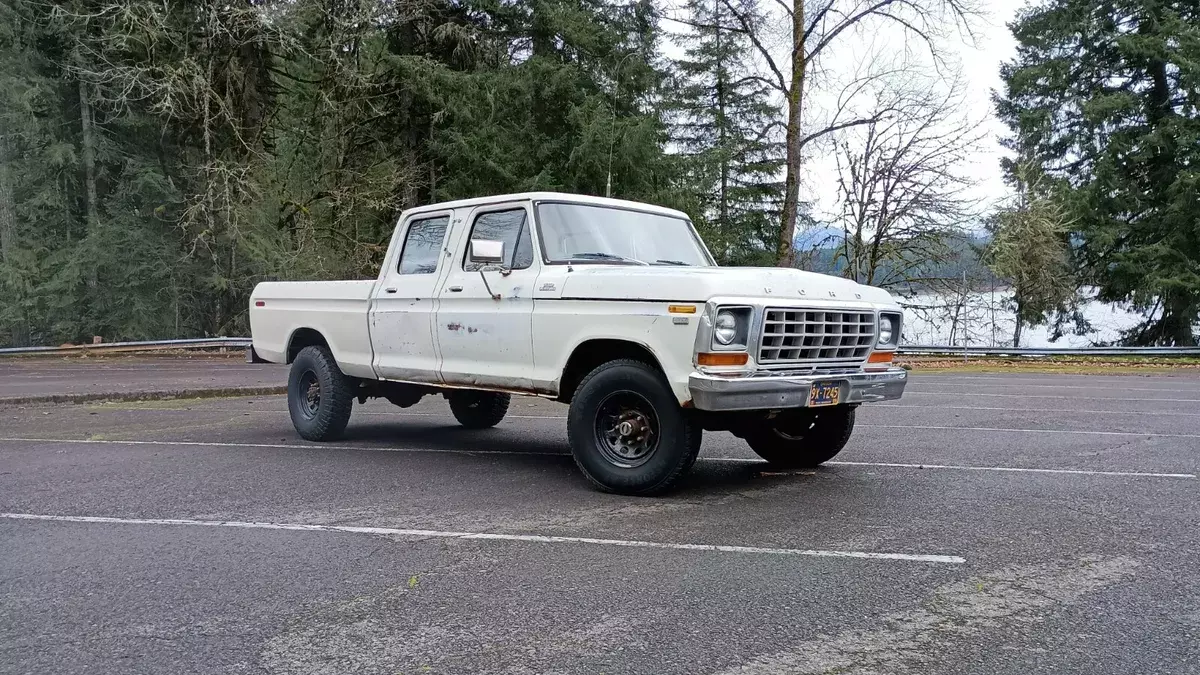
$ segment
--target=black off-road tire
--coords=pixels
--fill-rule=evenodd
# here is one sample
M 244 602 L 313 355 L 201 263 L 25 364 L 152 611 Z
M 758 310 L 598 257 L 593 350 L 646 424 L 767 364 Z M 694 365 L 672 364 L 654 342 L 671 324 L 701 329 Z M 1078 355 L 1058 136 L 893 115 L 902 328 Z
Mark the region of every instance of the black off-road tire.
M 303 348 L 293 361 L 289 375 L 288 392 L 289 413 L 294 426 L 301 437 L 311 441 L 330 441 L 339 438 L 347 426 L 352 410 L 356 386 L 354 380 L 342 373 L 334 358 L 327 348 L 322 346 L 311 346 Z M 310 394 L 314 385 L 318 399 L 315 405 L 311 402 Z
M 645 363 L 635 360 L 615 360 L 597 367 L 582 380 L 573 396 L 568 415 L 568 438 L 575 462 L 586 477 L 601 490 L 626 495 L 649 496 L 662 494 L 672 488 L 693 464 L 700 447 L 701 427 L 679 404 L 660 372 Z M 597 430 L 601 407 L 616 396 L 631 396 L 648 407 L 657 423 L 657 443 L 637 465 L 622 466 L 607 458 Z
M 856 406 L 840 405 L 827 408 L 811 409 L 800 409 L 786 412 L 756 428 L 745 433 L 744 437 L 754 452 L 777 468 L 786 469 L 813 468 L 833 458 L 843 449 L 851 436 L 854 427 Z
M 457 391 L 447 394 L 447 399 L 453 415 L 462 426 L 468 429 L 484 429 L 493 427 L 503 420 L 510 406 L 511 396 L 505 393 L 480 391 Z
M 699 422 L 695 422 L 691 425 L 694 427 L 694 433 L 691 434 L 690 441 L 690 460 L 682 473 L 685 474 L 690 471 L 696 462 L 701 448 L 703 437 L 703 427 Z M 690 416 L 693 420 L 695 411 L 691 411 Z

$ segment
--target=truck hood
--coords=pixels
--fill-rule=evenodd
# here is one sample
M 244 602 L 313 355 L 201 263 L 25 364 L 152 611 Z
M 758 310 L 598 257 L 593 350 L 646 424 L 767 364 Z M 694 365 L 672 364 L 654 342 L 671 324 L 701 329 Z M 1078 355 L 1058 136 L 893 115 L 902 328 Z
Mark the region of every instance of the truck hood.
M 834 276 L 787 268 L 638 266 L 576 265 L 566 277 L 562 291 L 562 298 L 577 298 L 623 300 L 639 299 L 684 302 L 706 302 L 713 297 L 803 300 L 821 304 L 841 305 L 859 303 L 896 307 L 896 302 L 887 291 Z

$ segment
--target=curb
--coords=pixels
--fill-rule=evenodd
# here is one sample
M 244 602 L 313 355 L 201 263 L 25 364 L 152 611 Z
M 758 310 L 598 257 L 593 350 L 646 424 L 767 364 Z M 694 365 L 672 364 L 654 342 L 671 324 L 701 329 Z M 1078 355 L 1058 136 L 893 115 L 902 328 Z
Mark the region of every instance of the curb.
M 190 389 L 163 391 L 149 391 L 118 393 L 106 392 L 94 392 L 75 394 L 58 394 L 0 398 L 0 406 L 39 404 L 74 404 L 104 402 L 132 402 L 162 400 L 224 398 L 279 395 L 285 394 L 288 389 L 284 386 L 270 386 L 268 387 L 238 387 L 218 389 Z

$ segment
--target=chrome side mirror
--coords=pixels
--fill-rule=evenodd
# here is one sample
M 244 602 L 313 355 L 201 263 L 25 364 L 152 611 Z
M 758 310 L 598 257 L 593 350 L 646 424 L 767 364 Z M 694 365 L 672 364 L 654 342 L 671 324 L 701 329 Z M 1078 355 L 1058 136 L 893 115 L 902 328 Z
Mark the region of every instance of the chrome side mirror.
M 470 242 L 470 257 L 472 262 L 491 264 L 499 264 L 503 262 L 504 258 L 504 242 L 491 240 L 482 240 L 472 239 Z
M 504 242 L 491 240 L 481 240 L 471 239 L 470 244 L 470 258 L 472 262 L 485 264 L 478 270 L 487 291 L 493 300 L 501 300 L 501 295 L 492 291 L 484 273 L 488 271 L 499 271 L 506 276 L 509 271 L 503 267 L 504 253 Z

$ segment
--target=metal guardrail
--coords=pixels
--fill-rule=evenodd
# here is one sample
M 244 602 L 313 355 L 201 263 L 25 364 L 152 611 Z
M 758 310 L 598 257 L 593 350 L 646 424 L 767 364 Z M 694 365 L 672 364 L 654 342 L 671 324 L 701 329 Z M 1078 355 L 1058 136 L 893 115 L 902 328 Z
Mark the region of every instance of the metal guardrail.
M 906 355 L 1001 356 L 1157 356 L 1176 357 L 1200 355 L 1200 347 L 1115 347 L 1039 348 L 983 347 L 940 346 L 914 346 L 900 346 L 898 353 Z
M 902 355 L 991 356 L 1162 356 L 1167 357 L 1200 356 L 1200 347 L 1130 347 L 1026 348 L 936 346 L 900 346 L 898 353 Z M 205 338 L 89 344 L 49 347 L 34 347 L 0 348 L 0 355 L 42 354 L 49 355 L 66 355 L 84 353 L 106 353 L 183 350 L 196 349 L 245 349 L 250 347 L 251 339 L 246 337 Z
M 202 349 L 246 349 L 252 344 L 250 338 L 230 337 L 104 343 L 96 344 L 67 345 L 52 347 L 20 347 L 0 348 L 0 355 L 44 354 L 49 355 L 64 355 L 84 353 L 105 353 Z

